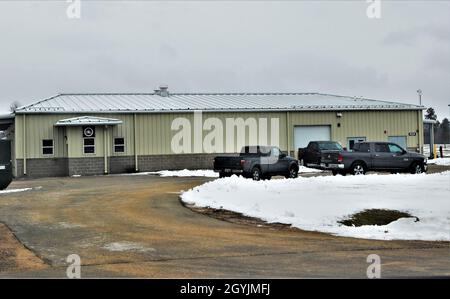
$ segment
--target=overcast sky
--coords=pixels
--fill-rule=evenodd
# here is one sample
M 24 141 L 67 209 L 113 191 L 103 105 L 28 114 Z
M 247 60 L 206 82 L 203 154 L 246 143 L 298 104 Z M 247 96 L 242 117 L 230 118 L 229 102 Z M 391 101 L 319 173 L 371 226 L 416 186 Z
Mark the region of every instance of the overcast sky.
M 63 92 L 150 92 L 161 83 L 168 84 L 171 92 L 317 92 L 357 96 L 418 104 L 417 89 L 422 88 L 424 106 L 434 106 L 440 119 L 449 115 L 450 93 L 450 1 L 381 1 L 381 19 L 369 19 L 366 13 L 367 1 L 222 1 L 184 1 L 167 3 L 151 1 L 82 1 L 81 19 L 69 19 L 65 13 L 69 4 L 64 1 L 2 1 L 0 3 L 0 111 L 8 110 L 11 102 L 18 101 L 24 104 Z

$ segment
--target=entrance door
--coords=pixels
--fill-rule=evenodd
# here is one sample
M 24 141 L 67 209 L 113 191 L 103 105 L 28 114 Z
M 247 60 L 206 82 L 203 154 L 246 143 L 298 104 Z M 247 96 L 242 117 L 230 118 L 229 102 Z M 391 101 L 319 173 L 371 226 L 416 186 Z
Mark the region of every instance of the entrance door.
M 331 141 L 331 126 L 327 125 L 320 125 L 316 126 L 294 126 L 294 146 L 296 151 L 299 148 L 303 148 L 307 146 L 310 141 Z
M 353 150 L 354 144 L 361 142 L 362 142 L 366 141 L 366 137 L 350 137 L 349 136 L 347 144 L 348 146 L 347 150 L 348 149 L 349 150 Z

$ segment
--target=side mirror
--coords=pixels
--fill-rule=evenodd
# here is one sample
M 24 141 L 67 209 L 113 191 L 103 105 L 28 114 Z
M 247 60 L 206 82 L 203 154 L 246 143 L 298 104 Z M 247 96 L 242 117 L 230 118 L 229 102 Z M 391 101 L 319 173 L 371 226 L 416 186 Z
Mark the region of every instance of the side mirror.
M 284 153 L 280 153 L 279 158 L 280 159 L 282 159 L 286 157 L 287 155 Z

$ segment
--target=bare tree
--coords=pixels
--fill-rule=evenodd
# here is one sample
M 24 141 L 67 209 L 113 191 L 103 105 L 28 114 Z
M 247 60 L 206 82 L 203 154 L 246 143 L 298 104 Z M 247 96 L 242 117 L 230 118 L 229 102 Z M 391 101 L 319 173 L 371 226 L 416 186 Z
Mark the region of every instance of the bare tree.
M 16 109 L 22 105 L 17 101 L 13 101 L 10 105 L 10 111 L 13 113 L 15 113 Z

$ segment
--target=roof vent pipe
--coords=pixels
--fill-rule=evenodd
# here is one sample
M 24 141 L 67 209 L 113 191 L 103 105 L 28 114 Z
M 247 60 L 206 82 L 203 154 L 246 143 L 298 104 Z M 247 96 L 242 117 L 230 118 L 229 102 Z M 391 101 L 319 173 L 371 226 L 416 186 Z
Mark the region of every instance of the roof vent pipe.
M 163 97 L 168 97 L 169 95 L 168 86 L 166 85 L 161 85 L 159 88 L 159 93 L 156 93 L 159 95 Z

